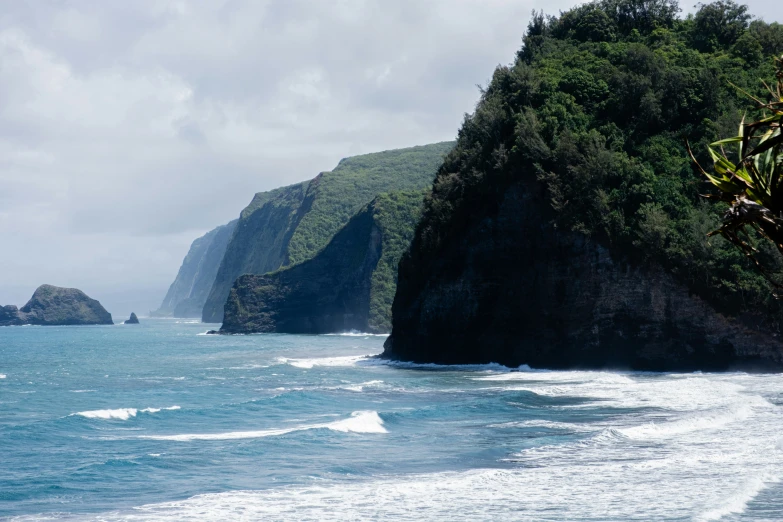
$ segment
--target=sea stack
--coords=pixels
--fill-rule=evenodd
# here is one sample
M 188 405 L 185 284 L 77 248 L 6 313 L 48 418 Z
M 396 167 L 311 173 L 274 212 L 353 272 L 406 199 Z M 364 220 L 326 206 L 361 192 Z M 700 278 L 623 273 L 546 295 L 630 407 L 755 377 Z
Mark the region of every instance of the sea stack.
M 124 321 L 124 324 L 139 324 L 139 321 L 135 313 L 132 312 L 128 320 Z
M 35 292 L 25 306 L 18 310 L 14 305 L 2 307 L 0 314 L 0 326 L 19 325 L 94 325 L 113 324 L 111 314 L 96 300 L 90 298 L 80 290 L 71 288 L 63 288 L 50 285 L 41 285 Z

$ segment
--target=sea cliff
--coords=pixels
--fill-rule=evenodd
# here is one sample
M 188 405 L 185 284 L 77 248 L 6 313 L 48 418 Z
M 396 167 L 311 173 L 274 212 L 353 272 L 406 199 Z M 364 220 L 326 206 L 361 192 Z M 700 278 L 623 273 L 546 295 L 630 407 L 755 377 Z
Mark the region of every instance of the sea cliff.
M 235 281 L 226 303 L 224 320 L 220 333 L 282 332 L 315 334 L 356 330 L 364 332 L 388 332 L 391 324 L 391 304 L 396 284 L 397 266 L 401 255 L 411 240 L 424 195 L 422 191 L 383 193 L 359 211 L 333 238 L 325 248 L 309 260 L 266 275 L 242 275 Z
M 606 0 L 581 5 L 556 17 L 534 14 L 513 65 L 498 67 L 472 115 L 465 119 L 455 147 L 439 170 L 409 251 L 401 259 L 391 334 L 385 345 L 385 357 L 421 362 L 526 364 L 550 368 L 618 368 L 652 370 L 723 370 L 733 368 L 780 369 L 783 357 L 780 339 L 783 309 L 772 284 L 741 251 L 718 236 L 706 237 L 720 225 L 722 207 L 706 205 L 700 194 L 709 190 L 692 171 L 682 137 L 688 137 L 698 158 L 708 164 L 705 144 L 734 135 L 747 99 L 733 84 L 761 99 L 768 95 L 757 78 L 774 78 L 773 55 L 783 53 L 783 27 L 736 14 L 726 2 L 701 6 L 693 18 L 678 19 L 676 3 L 658 5 L 643 13 L 632 10 L 629 2 Z M 770 243 L 752 238 L 773 279 L 783 277 L 783 259 Z
M 150 313 L 154 316 L 193 317 L 200 317 L 202 310 L 215 279 L 219 267 L 225 253 L 228 242 L 234 231 L 237 221 L 236 220 L 216 228 L 204 235 L 194 240 L 180 268 L 174 281 L 171 285 L 158 310 Z
M 325 247 L 334 236 L 358 212 L 380 194 L 392 191 L 421 190 L 430 187 L 436 171 L 444 156 L 453 146 L 452 141 L 351 157 L 341 160 L 335 170 L 323 172 L 310 181 L 257 194 L 247 208 L 243 210 L 220 266 L 202 314 L 203 322 L 222 322 L 224 305 L 235 280 L 245 274 L 260 275 L 309 260 Z
M 747 321 L 722 315 L 655 262 L 638 264 L 613 256 L 607 248 L 579 233 L 558 231 L 549 221 L 542 188 L 536 184 L 517 183 L 506 189 L 496 214 L 475 220 L 459 241 L 451 242 L 434 258 L 412 265 L 410 258 L 404 262 L 393 310 L 393 333 L 386 343 L 384 355 L 395 359 L 446 364 L 482 363 L 497 362 L 511 366 L 528 365 L 541 368 L 613 368 L 659 370 L 783 369 L 783 347 L 778 336 L 749 317 Z M 427 275 L 425 284 L 410 276 L 411 270 L 422 271 Z

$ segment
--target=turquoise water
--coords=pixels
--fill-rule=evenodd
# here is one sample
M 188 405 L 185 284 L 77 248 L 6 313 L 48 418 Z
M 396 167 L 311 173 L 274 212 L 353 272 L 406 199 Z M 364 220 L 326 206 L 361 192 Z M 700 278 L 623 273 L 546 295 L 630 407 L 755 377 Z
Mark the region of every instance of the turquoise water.
M 0 518 L 71 520 L 455 520 L 783 520 L 783 379 L 780 375 L 513 371 L 497 365 L 454 368 L 388 363 L 369 357 L 382 351 L 383 336 L 362 335 L 304 336 L 282 335 L 204 336 L 210 325 L 169 320 L 143 320 L 140 326 L 0 328 Z

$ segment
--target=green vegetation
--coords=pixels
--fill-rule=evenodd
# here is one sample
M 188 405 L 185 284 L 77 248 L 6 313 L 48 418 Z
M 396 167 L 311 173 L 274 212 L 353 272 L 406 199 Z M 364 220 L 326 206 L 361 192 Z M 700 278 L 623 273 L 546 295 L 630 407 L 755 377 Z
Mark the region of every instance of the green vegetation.
M 430 187 L 434 176 L 444 157 L 453 148 L 454 142 L 443 142 L 435 144 L 369 154 L 343 159 L 333 171 L 321 173 L 311 184 L 312 206 L 299 224 L 288 245 L 288 264 L 295 264 L 310 258 L 323 248 L 340 228 L 355 214 L 378 194 L 394 190 L 423 189 Z
M 719 227 L 726 205 L 708 205 L 701 196 L 710 186 L 694 173 L 683 141 L 688 138 L 700 163 L 710 162 L 708 144 L 734 135 L 747 105 L 745 96 L 728 82 L 759 98 L 768 94 L 759 79 L 774 77 L 774 56 L 783 53 L 783 25 L 750 19 L 746 8 L 727 0 L 701 6 L 695 15 L 677 19 L 678 6 L 674 0 L 601 0 L 576 7 L 556 17 L 534 14 L 514 64 L 497 68 L 473 115 L 466 117 L 456 145 L 438 172 L 411 249 L 402 266 L 412 287 L 425 287 L 415 269 L 421 259 L 437 257 L 441 247 L 454 242 L 467 227 L 472 215 L 491 215 L 510 185 L 521 182 L 538 186 L 551 201 L 551 219 L 559 229 L 584 234 L 609 247 L 613 254 L 638 263 L 654 262 L 662 265 L 724 313 L 735 314 L 748 311 L 780 312 L 780 302 L 773 299 L 771 285 L 744 254 L 719 235 L 708 239 L 707 234 Z M 760 256 L 773 274 L 782 270 L 781 256 L 774 248 L 762 243 Z
M 412 241 L 416 225 L 420 219 L 422 202 L 425 195 L 423 191 L 405 191 L 378 195 L 372 206 L 373 218 L 382 235 L 382 249 L 381 256 L 372 275 L 370 295 L 369 326 L 372 331 L 383 332 L 391 332 L 391 309 L 396 289 L 399 260 Z
M 277 188 L 269 191 L 256 193 L 248 206 L 243 209 L 240 215 L 240 219 L 247 219 L 256 211 L 269 204 L 277 208 L 290 207 L 295 211 L 297 206 L 302 201 L 297 201 L 297 196 L 300 200 L 303 196 L 298 195 L 306 193 L 309 186 L 310 180 L 303 182 L 288 186 Z M 292 201 L 296 203 L 291 204 Z
M 783 57 L 778 61 L 777 86 L 768 89 L 772 100 L 767 103 L 757 100 L 759 107 L 765 114 L 761 120 L 751 123 L 742 122 L 737 136 L 718 141 L 708 146 L 714 165 L 714 174 L 707 173 L 694 158 L 698 170 L 721 191 L 713 198 L 730 204 L 729 210 L 724 214 L 722 227 L 709 235 L 720 234 L 755 261 L 764 274 L 766 271 L 756 258 L 757 250 L 753 245 L 756 234 L 770 241 L 783 253 L 783 136 L 781 129 L 783 122 Z M 731 145 L 737 147 L 736 155 L 727 154 L 725 148 Z M 749 233 L 748 227 L 757 234 Z

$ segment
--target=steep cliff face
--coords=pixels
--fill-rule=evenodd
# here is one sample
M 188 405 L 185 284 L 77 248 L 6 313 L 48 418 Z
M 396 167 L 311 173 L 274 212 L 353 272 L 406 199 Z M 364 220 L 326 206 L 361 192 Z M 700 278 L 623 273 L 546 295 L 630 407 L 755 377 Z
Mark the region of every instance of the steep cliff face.
M 318 333 L 351 330 L 365 330 L 368 320 L 371 275 L 380 257 L 380 232 L 373 222 L 371 212 L 367 209 L 355 216 L 318 256 L 295 266 L 267 275 L 246 275 L 239 277 L 232 288 L 226 303 L 224 321 L 220 333 L 282 332 L 297 333 Z
M 90 325 L 113 324 L 111 314 L 106 311 L 97 300 L 92 299 L 78 289 L 63 288 L 50 285 L 41 285 L 35 292 L 25 306 L 17 310 L 15 306 L 7 306 L 0 308 L 0 326 L 29 324 L 34 325 Z
M 190 317 L 200 317 L 202 310 L 213 284 L 228 244 L 237 222 L 235 220 L 227 224 L 214 229 L 193 242 L 184 260 L 159 309 L 151 314 L 155 316 Z
M 202 321 L 216 323 L 223 320 L 223 307 L 229 291 L 236 278 L 243 274 L 261 274 L 275 270 L 284 263 L 286 256 L 286 248 L 292 234 L 311 201 L 307 193 L 310 181 L 255 195 L 251 203 L 242 213 L 224 255 L 202 311 Z
M 391 303 L 396 283 L 396 269 L 401 255 L 411 240 L 424 194 L 420 191 L 381 194 L 353 217 L 316 256 L 302 263 L 265 275 L 243 275 L 237 279 L 231 290 L 225 306 L 225 315 L 221 333 L 281 332 L 289 333 L 324 333 L 356 330 L 368 332 L 386 332 L 390 327 Z
M 385 346 L 384 356 L 398 359 L 448 364 L 497 362 L 511 366 L 525 365 L 548 368 L 619 368 L 653 370 L 720 370 L 749 367 L 775 369 L 783 367 L 783 348 L 777 336 L 753 323 L 724 317 L 657 264 L 635 265 L 613 257 L 607 249 L 579 233 L 558 231 L 548 220 L 552 215 L 541 186 L 534 183 L 515 183 L 505 191 L 496 212 L 476 217 L 461 237 L 444 245 L 438 256 L 404 260 L 393 308 L 393 331 Z
M 545 367 L 616 367 L 646 369 L 721 369 L 746 365 L 780 368 L 783 303 L 772 296 L 774 288 L 742 252 L 720 237 L 706 238 L 721 223 L 721 208 L 704 203 L 702 181 L 694 176 L 682 138 L 687 136 L 699 161 L 711 163 L 704 155 L 707 143 L 734 135 L 746 100 L 738 96 L 735 85 L 762 99 L 768 95 L 756 77 L 774 77 L 773 61 L 740 59 L 732 41 L 714 39 L 723 30 L 752 41 L 772 26 L 728 22 L 730 5 L 701 6 L 695 18 L 723 21 L 706 24 L 676 18 L 677 3 L 658 4 L 621 1 L 587 2 L 557 16 L 533 15 L 513 65 L 497 67 L 473 114 L 465 118 L 454 148 L 439 169 L 409 252 L 402 257 L 393 311 L 393 328 L 384 353 L 389 357 L 440 363 L 490 362 Z M 783 258 L 769 242 L 752 236 L 770 275 L 783 278 Z
M 306 261 L 324 248 L 349 219 L 381 193 L 400 190 L 421 190 L 430 186 L 435 173 L 444 155 L 453 147 L 453 141 L 369 154 L 343 159 L 334 170 L 321 173 L 311 181 L 265 193 L 257 194 L 250 206 L 243 211 L 234 234 L 228 246 L 202 315 L 203 322 L 222 322 L 223 308 L 234 281 L 243 274 L 263 274 Z

